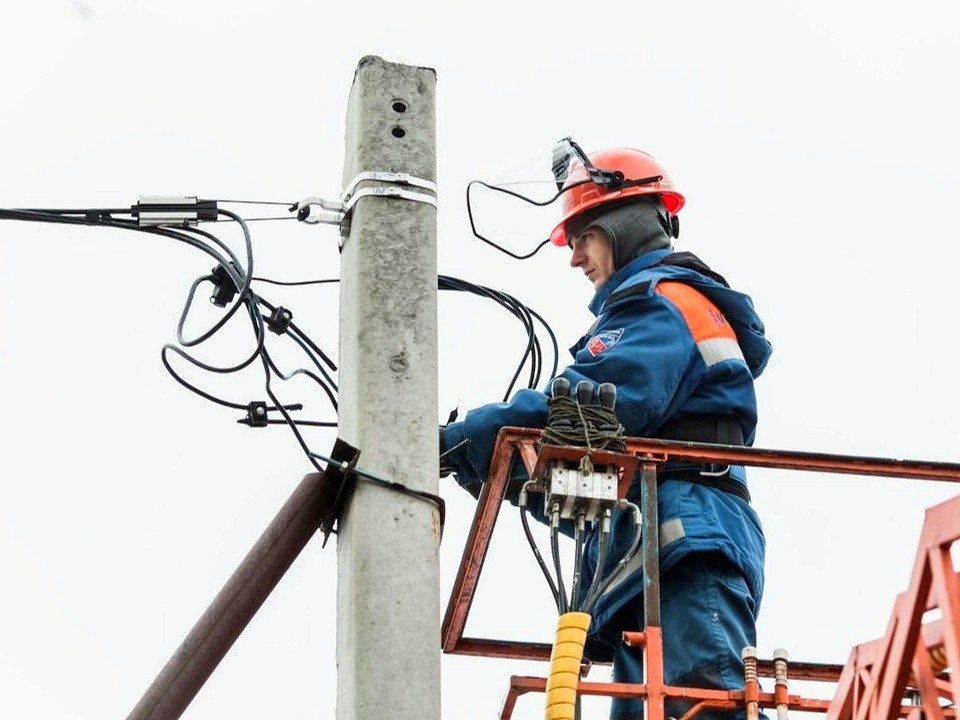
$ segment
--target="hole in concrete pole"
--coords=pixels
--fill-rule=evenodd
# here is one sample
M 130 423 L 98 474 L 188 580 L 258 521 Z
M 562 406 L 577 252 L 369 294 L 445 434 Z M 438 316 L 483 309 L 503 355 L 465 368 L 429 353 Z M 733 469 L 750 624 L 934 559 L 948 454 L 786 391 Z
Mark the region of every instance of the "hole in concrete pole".
M 394 111 L 398 113 L 403 113 L 407 111 L 407 106 L 405 102 L 401 100 L 394 100 L 391 106 Z
M 403 138 L 406 134 L 405 129 L 399 126 L 395 126 L 391 131 L 393 136 L 397 138 Z

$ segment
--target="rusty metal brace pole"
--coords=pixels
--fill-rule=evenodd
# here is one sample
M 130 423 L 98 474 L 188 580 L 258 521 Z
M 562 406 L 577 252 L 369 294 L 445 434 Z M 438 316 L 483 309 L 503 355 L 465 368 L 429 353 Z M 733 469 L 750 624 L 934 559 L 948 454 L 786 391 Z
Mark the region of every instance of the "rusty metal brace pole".
M 648 639 L 644 654 L 644 671 L 648 692 L 646 700 L 648 720 L 663 720 L 665 714 L 663 688 L 664 687 L 660 607 L 659 533 L 657 498 L 657 464 L 647 457 L 642 460 L 641 471 L 641 493 L 643 572 L 644 592 L 644 631 Z
M 167 663 L 129 715 L 127 720 L 175 720 L 179 718 L 287 570 L 317 530 L 322 512 L 334 505 L 337 484 L 331 481 L 328 474 L 313 473 L 306 475 Z

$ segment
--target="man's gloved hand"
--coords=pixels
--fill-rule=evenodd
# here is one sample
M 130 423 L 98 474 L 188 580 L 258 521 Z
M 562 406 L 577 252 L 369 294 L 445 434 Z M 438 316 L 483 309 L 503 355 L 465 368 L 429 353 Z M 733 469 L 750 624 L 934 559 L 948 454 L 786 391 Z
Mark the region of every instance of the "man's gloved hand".
M 442 425 L 439 429 L 439 450 L 440 462 L 439 475 L 441 479 L 454 473 L 456 469 L 450 462 L 446 456 L 447 450 L 444 435 L 444 428 Z

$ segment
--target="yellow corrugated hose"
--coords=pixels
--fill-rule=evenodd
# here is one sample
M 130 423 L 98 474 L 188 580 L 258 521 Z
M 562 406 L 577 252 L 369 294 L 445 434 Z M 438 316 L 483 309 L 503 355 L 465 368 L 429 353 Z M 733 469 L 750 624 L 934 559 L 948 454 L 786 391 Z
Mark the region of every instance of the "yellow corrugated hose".
M 550 668 L 546 686 L 546 701 L 545 720 L 574 720 L 576 703 L 577 690 L 586 637 L 591 620 L 590 614 L 579 612 L 569 612 L 559 617 L 551 655 Z

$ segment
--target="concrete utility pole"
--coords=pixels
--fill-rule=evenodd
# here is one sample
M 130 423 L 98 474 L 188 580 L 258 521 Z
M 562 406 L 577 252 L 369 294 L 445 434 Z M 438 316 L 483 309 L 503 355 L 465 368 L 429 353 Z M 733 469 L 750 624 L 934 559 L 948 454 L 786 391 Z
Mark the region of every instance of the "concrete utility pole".
M 362 452 L 360 468 L 425 492 L 438 493 L 437 422 L 437 321 L 436 208 L 427 203 L 393 197 L 364 197 L 355 204 L 341 258 L 339 435 Z M 361 481 L 338 533 L 337 720 L 440 720 L 439 514 L 432 503 Z M 362 172 L 399 172 L 433 182 L 436 177 L 435 98 L 436 75 L 433 69 L 394 64 L 370 55 L 360 60 L 349 97 L 343 182 L 348 185 Z M 358 187 L 385 185 L 376 181 L 363 181 Z

